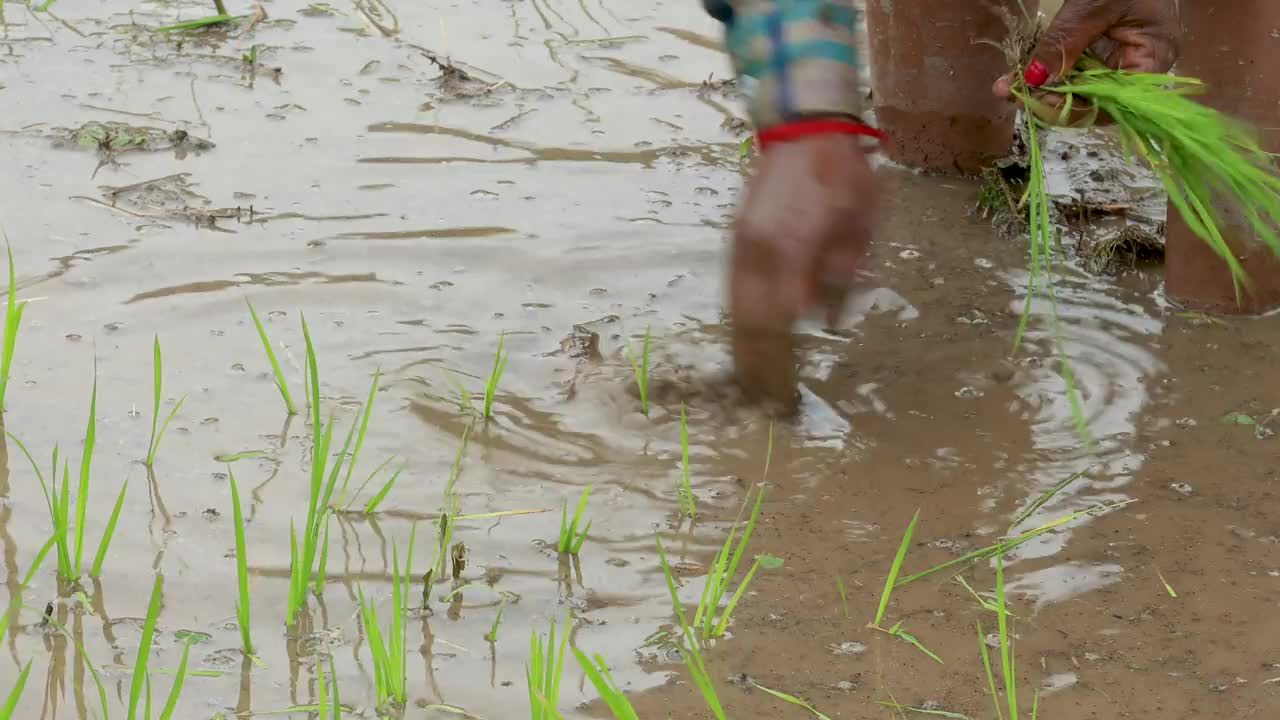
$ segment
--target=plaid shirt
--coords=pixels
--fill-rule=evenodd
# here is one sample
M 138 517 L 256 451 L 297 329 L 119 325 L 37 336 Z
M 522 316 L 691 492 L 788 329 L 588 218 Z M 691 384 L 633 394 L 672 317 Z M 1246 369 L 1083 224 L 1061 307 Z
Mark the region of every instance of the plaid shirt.
M 852 0 L 702 0 L 707 12 L 725 25 L 725 43 L 738 76 L 752 76 L 758 83 L 749 107 L 752 123 L 759 128 L 807 115 L 857 115 L 862 111 L 858 72 L 859 62 L 856 44 L 857 11 Z

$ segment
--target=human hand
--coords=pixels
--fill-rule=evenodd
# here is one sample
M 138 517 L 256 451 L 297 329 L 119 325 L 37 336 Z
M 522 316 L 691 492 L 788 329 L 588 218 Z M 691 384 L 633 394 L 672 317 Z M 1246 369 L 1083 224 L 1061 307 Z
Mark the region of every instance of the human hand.
M 1028 87 L 1037 88 L 1062 79 L 1086 51 L 1091 51 L 1110 67 L 1141 72 L 1167 72 L 1178 57 L 1179 22 L 1177 0 L 1066 0 L 1050 25 L 1040 36 L 1023 76 Z M 1033 111 L 1046 122 L 1058 122 L 1064 98 L 1059 94 L 1041 92 L 1033 94 Z M 998 79 L 992 88 L 997 97 L 1014 100 L 1015 77 L 1010 73 Z M 1067 120 L 1069 124 L 1084 117 L 1089 108 L 1075 107 Z
M 796 393 L 793 323 L 812 308 L 826 308 L 828 321 L 834 325 L 857 270 L 866 253 L 878 214 L 878 181 L 858 137 L 840 134 L 821 134 L 773 144 L 760 154 L 757 173 L 747 182 L 739 215 L 735 223 L 729 277 L 730 307 L 733 318 L 733 353 L 737 380 L 749 398 L 792 406 Z

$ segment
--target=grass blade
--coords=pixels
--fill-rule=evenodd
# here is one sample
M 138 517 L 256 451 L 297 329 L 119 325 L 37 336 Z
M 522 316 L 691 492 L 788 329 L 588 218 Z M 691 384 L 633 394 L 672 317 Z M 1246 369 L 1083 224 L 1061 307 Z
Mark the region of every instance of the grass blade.
M 162 595 L 163 575 L 156 573 L 147 615 L 145 619 L 133 669 L 127 718 L 131 720 L 140 720 L 137 714 L 139 702 L 142 698 L 144 688 L 148 691 L 146 720 L 150 719 L 149 702 L 148 662 Z
M 21 321 L 27 302 L 17 303 L 16 298 L 16 288 L 15 269 L 11 247 L 7 247 L 8 259 L 9 283 L 7 293 L 7 299 L 2 353 L 0 353 L 0 412 L 6 409 L 5 400 L 12 362 L 16 347 L 17 336 Z
M 784 701 L 802 708 L 808 711 L 813 715 L 821 720 L 832 720 L 828 716 L 822 713 L 804 701 L 792 695 L 771 689 L 754 682 L 751 682 L 752 686 L 773 696 Z
M 103 564 L 119 518 L 128 485 L 127 479 L 123 484 L 110 514 L 89 575 L 94 578 L 100 578 Z
M 648 392 L 648 378 L 650 343 L 650 329 L 647 325 L 643 340 L 641 356 L 638 360 L 629 338 L 626 346 L 638 391 L 642 413 L 647 417 L 649 413 Z
M 602 657 L 598 654 L 594 656 L 594 660 L 590 659 L 575 646 L 572 650 L 580 666 L 596 690 L 609 708 L 615 720 L 639 720 L 637 713 L 626 696 L 618 687 L 611 675 Z
M 171 720 L 183 687 L 186 676 L 190 649 L 193 642 L 188 639 L 184 644 L 182 654 L 168 698 L 160 713 L 159 720 Z
M 840 576 L 836 576 L 835 580 L 841 604 L 843 615 L 845 619 L 849 619 L 850 617 L 848 606 L 847 596 L 842 578 Z
M 360 452 L 363 444 L 377 391 L 380 377 L 380 367 L 375 372 L 365 404 L 359 422 L 359 428 L 354 447 L 347 461 L 347 469 L 335 503 L 336 507 L 342 505 Z
M 368 515 L 373 513 L 392 489 L 401 473 L 405 467 L 403 463 L 390 477 L 379 490 L 365 505 L 363 509 L 363 514 Z
M 79 480 L 76 501 L 76 527 L 72 579 L 80 577 L 86 511 L 87 507 L 91 463 L 96 441 L 96 419 L 97 373 L 95 360 L 94 378 L 82 457 L 79 472 Z
M 254 651 L 251 640 L 249 583 L 247 569 L 247 559 L 243 512 L 236 480 L 233 472 L 228 464 L 228 474 L 231 490 L 236 557 L 238 600 L 236 605 L 237 617 L 242 643 L 242 651 L 247 655 L 253 655 Z
M 872 625 L 879 626 L 886 612 L 889 601 L 918 520 L 920 511 L 917 510 L 905 531 L 886 580 L 875 618 Z
M 264 327 L 251 302 L 246 299 L 246 303 L 249 309 L 262 344 L 272 369 L 277 387 L 284 402 L 289 415 L 297 414 L 296 407 L 289 392 L 288 387 L 272 346 Z
M 0 706 L 0 720 L 11 720 L 17 704 L 24 690 L 25 686 L 31 667 L 32 661 L 29 660 L 20 672 L 13 687 L 10 691 L 3 706 Z
M 498 384 L 505 369 L 509 354 L 503 352 L 505 333 L 500 333 L 497 347 L 492 368 L 486 383 L 484 396 L 483 411 L 484 418 L 488 419 L 492 417 L 492 408 Z
M 690 519 L 696 515 L 695 500 L 690 482 L 689 445 L 686 412 L 682 402 L 680 420 L 682 471 L 682 484 L 678 490 L 682 510 Z
M 997 690 L 995 678 L 987 647 L 986 639 L 980 620 L 976 624 L 980 649 L 986 678 L 988 683 L 988 688 L 992 698 L 996 713 L 997 720 L 1004 720 L 999 694 Z

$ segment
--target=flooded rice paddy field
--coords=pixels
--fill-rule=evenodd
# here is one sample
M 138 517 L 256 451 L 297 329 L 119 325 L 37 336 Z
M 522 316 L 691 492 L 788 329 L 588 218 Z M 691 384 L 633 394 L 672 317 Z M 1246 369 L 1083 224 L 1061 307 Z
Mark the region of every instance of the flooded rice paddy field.
M 60 587 L 49 556 L 24 591 L 0 660 L 0 692 L 33 663 L 15 718 L 100 717 L 95 689 L 61 624 L 103 677 L 113 716 L 124 716 L 154 573 L 166 577 L 150 665 L 159 705 L 192 632 L 191 669 L 175 718 L 249 717 L 316 702 L 318 658 L 331 658 L 350 715 L 373 717 L 374 674 L 357 598 L 361 588 L 387 618 L 393 566 L 416 527 L 415 574 L 427 566 L 451 466 L 471 417 L 460 407 L 457 383 L 481 395 L 501 332 L 509 358 L 489 421 L 476 423 L 458 467 L 459 513 L 453 536 L 467 547 L 462 580 L 433 582 L 427 610 L 408 614 L 407 717 L 526 715 L 529 634 L 570 613 L 573 644 L 603 657 L 644 718 L 710 718 L 671 646 L 653 640 L 675 623 L 653 537 L 661 533 L 691 606 L 740 503 L 763 474 L 771 423 L 731 391 L 719 265 L 742 171 L 737 144 L 745 134 L 714 26 L 695 1 L 268 2 L 229 29 L 157 34 L 148 29 L 209 14 L 203 2 L 55 2 L 43 13 L 9 1 L 0 33 L 0 218 L 13 249 L 19 299 L 28 299 L 6 400 L 5 425 L 45 467 L 54 445 L 77 466 L 97 363 L 96 439 L 85 536 L 91 558 L 122 482 L 130 482 L 101 578 Z M 921 511 L 903 571 L 912 573 L 994 542 L 1047 489 L 1082 474 L 1017 527 L 1018 531 L 1105 503 L 1131 503 L 1065 524 L 1017 548 L 1005 560 L 1025 714 L 1038 688 L 1041 718 L 1274 717 L 1280 708 L 1280 570 L 1274 375 L 1280 328 L 1274 319 L 1211 319 L 1170 308 L 1153 273 L 1106 279 L 1063 265 L 1058 283 L 1063 340 L 1097 445 L 1081 448 L 1058 371 L 1047 308 L 1036 303 L 1026 346 L 1009 355 L 1025 280 L 1024 245 L 998 237 L 974 211 L 978 186 L 885 168 L 886 224 L 843 328 L 805 331 L 801 415 L 776 427 L 765 502 L 749 549 L 784 561 L 758 573 L 706 661 L 729 717 L 810 717 L 808 711 L 756 690 L 752 682 L 803 698 L 832 719 L 893 716 L 880 702 L 992 717 L 974 624 L 996 619 L 945 573 L 899 588 L 887 611 L 942 660 L 868 627 L 904 527 Z M 305 522 L 312 446 L 308 415 L 286 416 L 245 301 L 260 312 L 296 402 L 303 403 L 303 312 L 317 348 L 322 404 L 341 436 L 358 417 L 374 373 L 382 373 L 354 483 L 394 456 L 406 469 L 375 513 L 338 513 L 331 520 L 327 582 L 299 626 L 286 627 L 291 525 Z M 0 548 L 9 603 L 53 528 L 35 472 L 11 439 L 0 485 Z M 234 470 L 245 506 L 255 662 L 241 655 L 228 466 Z M 589 486 L 590 532 L 576 564 L 556 556 L 561 508 Z M 153 336 L 164 346 L 163 415 L 184 397 L 149 472 Z M 569 658 L 558 705 L 567 717 L 603 717 L 594 690 Z M 641 415 L 626 348 L 652 329 L 651 414 Z M 680 404 L 687 406 L 697 523 L 680 522 Z M 981 593 L 994 588 L 993 567 L 981 562 L 963 575 Z

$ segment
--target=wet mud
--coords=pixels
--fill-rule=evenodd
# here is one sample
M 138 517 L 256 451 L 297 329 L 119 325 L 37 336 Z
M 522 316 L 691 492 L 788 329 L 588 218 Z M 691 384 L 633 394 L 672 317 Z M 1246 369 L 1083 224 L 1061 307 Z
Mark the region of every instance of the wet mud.
M 196 640 L 177 718 L 249 717 L 315 703 L 318 661 L 332 659 L 351 716 L 373 717 L 374 678 L 357 592 L 389 614 L 392 566 L 416 526 L 415 569 L 424 570 L 460 439 L 472 420 L 457 388 L 481 396 L 501 332 L 509 355 L 489 422 L 473 424 L 457 479 L 466 560 L 460 582 L 438 578 L 408 622 L 407 717 L 525 717 L 529 635 L 570 614 L 573 644 L 603 657 L 644 718 L 709 718 L 675 650 L 656 640 L 675 623 L 653 538 L 660 533 L 690 606 L 745 495 L 763 476 L 772 423 L 731 388 L 721 275 L 724 241 L 743 172 L 741 107 L 711 22 L 696 2 L 394 3 L 267 2 L 227 27 L 163 34 L 150 29 L 209 14 L 203 2 L 53 4 L 43 13 L 9 1 L 0 30 L 0 222 L 13 249 L 18 298 L 27 300 L 3 421 L 44 466 L 54 445 L 78 461 L 96 365 L 97 430 L 86 536 L 94 546 L 122 481 L 130 483 L 101 579 L 60 586 L 50 556 L 24 591 L 0 660 L 0 693 L 32 662 L 17 718 L 98 717 L 96 690 L 76 654 L 77 643 L 104 678 L 113 715 L 123 715 L 153 575 L 167 580 L 151 660 L 160 697 L 188 639 Z M 976 210 L 980 182 L 927 177 L 884 165 L 886 224 L 841 328 L 802 327 L 801 409 L 793 421 L 774 424 L 766 499 L 749 549 L 784 561 L 758 573 L 706 661 L 729 717 L 812 717 L 751 683 L 801 697 L 830 718 L 900 717 L 880 702 L 991 718 L 975 620 L 991 633 L 996 618 L 945 572 L 899 588 L 887 611 L 943 661 L 868 626 L 906 523 L 921 512 L 903 571 L 913 573 L 993 542 L 1047 489 L 1080 475 L 1018 525 L 1021 529 L 1111 503 L 1020 546 L 1005 559 L 1025 715 L 1038 687 L 1040 718 L 1273 717 L 1280 710 L 1276 469 L 1276 319 L 1214 319 L 1169 305 L 1157 271 L 1094 275 L 1078 259 L 1057 266 L 1059 331 L 1095 444 L 1082 445 L 1064 389 L 1051 309 L 1037 297 L 1022 348 L 1011 353 L 1027 277 L 1025 239 L 1004 237 Z M 290 526 L 306 516 L 312 435 L 306 415 L 286 416 L 245 301 L 257 308 L 297 401 L 302 399 L 305 313 L 319 360 L 322 403 L 342 432 L 357 419 L 375 371 L 382 377 L 355 476 L 360 481 L 390 457 L 406 469 L 377 511 L 333 516 L 325 591 L 300 626 L 285 627 Z M 10 439 L 0 480 L 0 571 L 10 603 L 52 527 L 35 472 Z M 256 662 L 240 654 L 229 470 L 244 500 Z M 1099 161 L 1106 175 L 1085 203 L 1161 209 L 1132 171 Z M 152 469 L 143 468 L 151 426 L 153 337 L 164 345 L 163 414 L 183 399 Z M 576 563 L 556 557 L 561 508 L 590 486 L 590 532 Z M 605 717 L 595 691 L 569 658 L 559 700 L 565 717 Z M 680 521 L 680 405 L 687 409 L 691 481 L 701 518 Z M 635 347 L 651 332 L 649 416 L 641 414 L 627 346 Z M 992 565 L 980 562 L 962 575 L 979 594 L 994 589 Z M 1055 194 L 1078 197 L 1078 174 L 1069 163 L 1055 170 Z M 1062 141 L 1086 158 L 1093 144 Z

